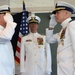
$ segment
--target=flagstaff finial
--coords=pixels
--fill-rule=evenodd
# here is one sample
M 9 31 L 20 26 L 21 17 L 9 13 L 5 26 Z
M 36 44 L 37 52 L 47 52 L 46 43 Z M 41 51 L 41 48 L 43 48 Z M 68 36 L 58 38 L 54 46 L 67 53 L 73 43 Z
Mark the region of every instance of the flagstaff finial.
M 25 4 L 24 0 L 23 0 L 23 4 Z

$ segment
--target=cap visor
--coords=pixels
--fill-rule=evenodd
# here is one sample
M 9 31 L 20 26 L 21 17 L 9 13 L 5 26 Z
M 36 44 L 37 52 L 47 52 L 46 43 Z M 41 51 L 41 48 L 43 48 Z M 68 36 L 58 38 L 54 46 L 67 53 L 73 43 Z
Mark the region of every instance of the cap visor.
M 53 14 L 57 14 L 55 13 L 59 10 L 55 10 L 51 13 Z

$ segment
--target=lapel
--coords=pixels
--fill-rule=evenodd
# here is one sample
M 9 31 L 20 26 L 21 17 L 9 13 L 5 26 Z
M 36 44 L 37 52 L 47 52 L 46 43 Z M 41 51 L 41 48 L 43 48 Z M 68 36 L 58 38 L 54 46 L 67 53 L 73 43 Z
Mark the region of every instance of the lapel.
M 60 33 L 59 32 L 61 43 L 62 41 L 62 45 L 64 45 L 64 42 L 66 30 L 68 25 L 68 24 L 73 20 L 69 18 L 63 22 L 62 25 L 62 29 Z

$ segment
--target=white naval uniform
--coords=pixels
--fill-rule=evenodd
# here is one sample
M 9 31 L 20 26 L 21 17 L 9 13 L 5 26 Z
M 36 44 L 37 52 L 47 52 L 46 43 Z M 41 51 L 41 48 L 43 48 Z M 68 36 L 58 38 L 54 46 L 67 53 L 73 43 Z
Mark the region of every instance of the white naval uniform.
M 64 45 L 62 45 L 62 43 L 60 39 L 60 36 L 62 31 L 61 29 L 60 33 L 57 33 L 53 35 L 53 30 L 47 30 L 49 29 L 46 30 L 47 42 L 50 43 L 58 42 L 57 55 L 57 75 L 75 75 L 74 72 L 75 58 L 75 21 L 71 21 L 71 18 L 66 19 L 62 24 L 61 24 L 64 29 L 66 26 L 66 29 L 64 41 Z M 69 22 L 70 21 L 72 22 Z
M 12 46 L 10 41 L 14 33 L 14 28 L 16 27 L 16 23 L 7 23 L 7 24 L 6 28 L 3 28 L 0 24 L 0 75 L 14 75 L 14 71 L 15 69 L 14 64 L 15 66 L 14 62 L 14 58 Z
M 35 34 L 31 33 L 26 36 L 22 38 L 21 46 L 20 63 L 21 63 L 20 66 L 20 72 L 23 73 L 24 71 L 24 75 L 44 75 L 49 74 L 50 75 L 51 71 L 51 54 L 50 47 L 48 43 L 46 43 L 46 39 L 45 36 L 41 35 L 37 33 L 33 33 Z M 39 37 L 43 39 L 43 45 L 38 45 L 37 38 Z M 26 56 L 26 61 L 24 61 L 24 57 Z M 30 41 L 27 41 L 28 40 Z

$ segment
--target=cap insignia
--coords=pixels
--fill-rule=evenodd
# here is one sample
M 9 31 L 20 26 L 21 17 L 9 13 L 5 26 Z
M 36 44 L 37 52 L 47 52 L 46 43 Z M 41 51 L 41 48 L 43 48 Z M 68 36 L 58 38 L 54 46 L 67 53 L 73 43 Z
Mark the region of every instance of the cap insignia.
M 32 17 L 30 18 L 34 20 L 35 18 L 36 17 Z

